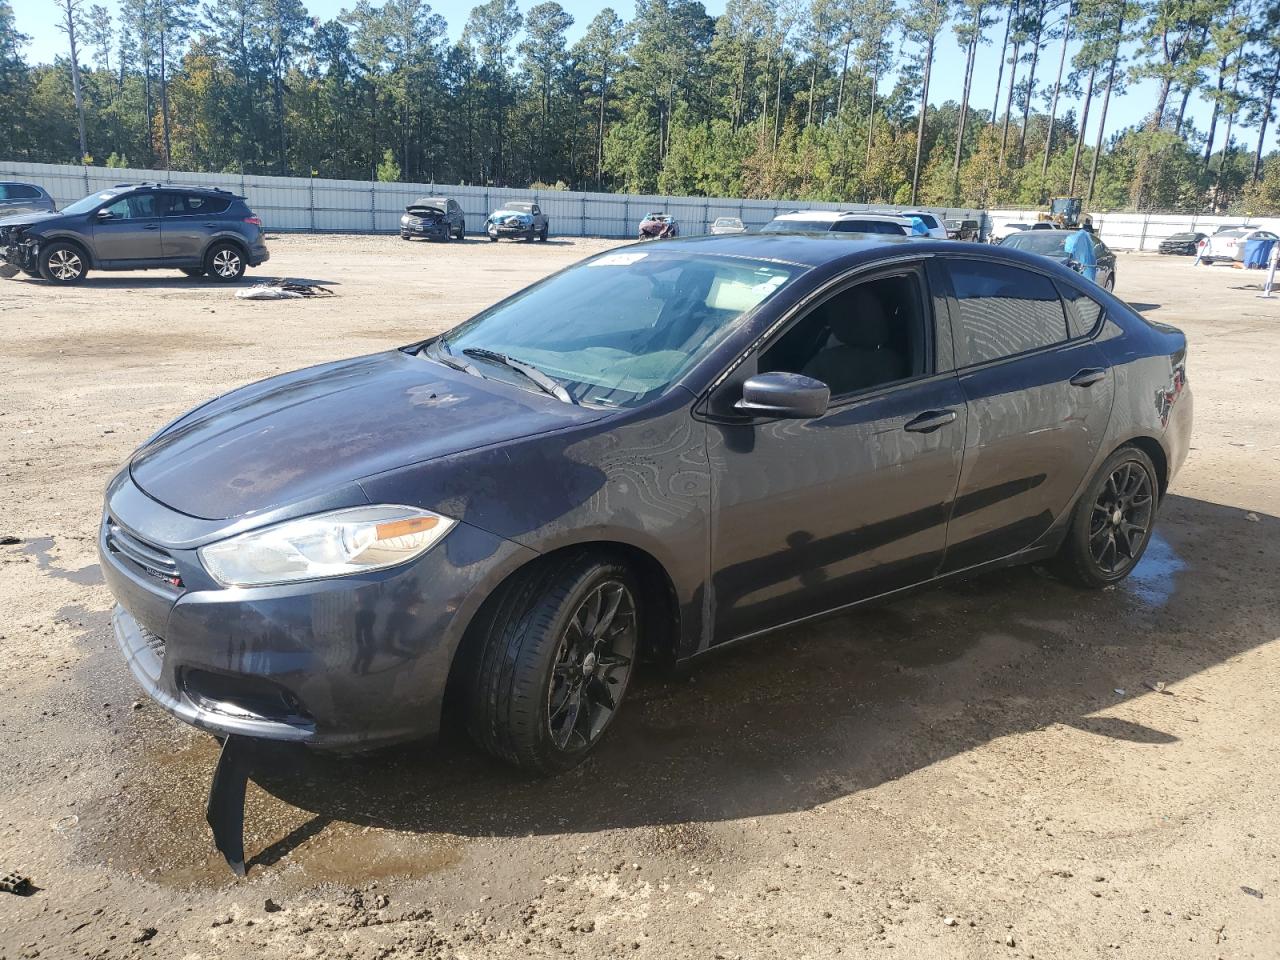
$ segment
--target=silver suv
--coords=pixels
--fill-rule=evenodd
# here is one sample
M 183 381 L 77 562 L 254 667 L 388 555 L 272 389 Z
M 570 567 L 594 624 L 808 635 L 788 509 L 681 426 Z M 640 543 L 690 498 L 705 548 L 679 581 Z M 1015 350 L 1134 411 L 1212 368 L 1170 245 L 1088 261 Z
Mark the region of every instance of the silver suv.
M 20 214 L 57 211 L 56 204 L 48 192 L 38 185 L 20 182 L 0 181 L 0 218 Z

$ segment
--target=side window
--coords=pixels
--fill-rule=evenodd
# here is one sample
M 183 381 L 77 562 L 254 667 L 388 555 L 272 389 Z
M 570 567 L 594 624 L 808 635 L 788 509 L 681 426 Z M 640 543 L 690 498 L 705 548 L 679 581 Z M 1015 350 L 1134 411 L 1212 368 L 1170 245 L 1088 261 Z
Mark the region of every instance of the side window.
M 121 220 L 150 218 L 156 216 L 156 198 L 153 193 L 131 195 L 120 199 L 105 208 L 110 214 L 112 218 Z
M 534 204 L 532 207 L 532 213 L 536 216 L 541 215 L 541 211 L 538 205 Z
M 952 259 L 947 264 L 958 305 L 958 327 L 955 331 L 960 362 L 965 365 L 977 364 L 1049 346 L 1067 340 L 1067 326 L 1062 302 L 1052 281 L 1042 275 L 1008 265 L 978 260 Z
M 10 199 L 15 200 L 36 199 L 40 198 L 40 194 L 38 190 L 28 185 L 22 184 L 0 184 L 0 199 Z
M 1067 306 L 1067 319 L 1071 337 L 1074 338 L 1086 336 L 1094 330 L 1105 311 L 1103 306 L 1087 294 L 1073 288 L 1063 286 L 1063 293 Z
M 759 357 L 758 372 L 780 371 L 804 374 L 827 384 L 835 398 L 925 374 L 926 368 L 924 297 L 918 275 L 912 272 L 866 281 L 834 295 L 800 319 Z
M 174 217 L 185 216 L 211 215 L 223 212 L 228 208 L 230 201 L 224 199 L 202 195 L 171 194 L 168 198 L 168 203 L 165 215 Z

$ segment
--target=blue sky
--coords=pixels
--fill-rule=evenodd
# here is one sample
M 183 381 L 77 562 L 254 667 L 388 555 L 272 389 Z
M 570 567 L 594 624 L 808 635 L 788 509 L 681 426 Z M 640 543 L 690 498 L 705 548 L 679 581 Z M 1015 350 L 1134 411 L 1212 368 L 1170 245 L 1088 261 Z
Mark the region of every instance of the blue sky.
M 46 62 L 64 51 L 66 38 L 56 27 L 51 0 L 13 0 L 18 30 L 32 38 L 25 52 L 29 61 Z M 958 98 L 965 66 L 962 54 L 949 29 L 939 41 L 930 100 L 933 104 Z M 1155 90 L 1151 81 L 1130 86 L 1125 96 L 1113 99 L 1108 114 L 1107 133 L 1140 121 L 1153 102 Z M 988 32 L 995 42 L 983 48 L 978 63 L 971 102 L 978 107 L 989 109 L 994 97 L 999 52 L 997 27 Z M 474 0 L 439 0 L 432 7 L 447 20 L 451 37 L 456 38 L 461 32 Z M 561 0 L 562 5 L 575 17 L 576 23 L 570 33 L 570 41 L 578 37 L 595 14 L 607 4 L 602 0 Z M 304 0 L 312 16 L 328 19 L 355 4 L 353 0 Z M 1198 98 L 1193 98 L 1189 111 L 1200 129 L 1207 128 L 1210 107 Z M 1043 55 L 1039 75 L 1050 80 L 1057 68 L 1057 46 L 1051 46 Z M 1252 151 L 1256 141 L 1256 131 L 1236 127 L 1237 145 Z M 1280 147 L 1280 124 L 1276 124 L 1268 134 L 1266 150 Z M 614 8 L 626 19 L 632 14 L 631 0 L 620 0 Z M 723 11 L 723 0 L 704 0 L 708 12 L 715 15 Z M 1091 120 L 1087 137 L 1092 142 L 1097 120 Z M 98 0 L 114 12 L 117 0 Z M 518 0 L 522 9 L 527 9 L 536 0 Z M 1077 105 L 1069 100 L 1060 110 L 1069 109 Z M 1223 127 L 1219 123 L 1219 146 Z

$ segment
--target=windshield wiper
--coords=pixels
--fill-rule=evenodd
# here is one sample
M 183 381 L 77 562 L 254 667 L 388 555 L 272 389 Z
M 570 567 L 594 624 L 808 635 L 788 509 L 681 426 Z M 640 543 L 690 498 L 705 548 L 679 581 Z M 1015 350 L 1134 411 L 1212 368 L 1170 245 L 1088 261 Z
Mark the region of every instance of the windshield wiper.
M 457 358 L 448 351 L 442 340 L 436 340 L 423 349 L 423 353 L 443 364 L 453 369 L 484 379 L 482 372 L 472 364 Z
M 520 373 L 545 392 L 567 403 L 578 405 L 578 403 L 563 385 L 534 366 L 496 351 L 483 348 L 472 347 L 461 350 L 464 355 L 504 365 Z

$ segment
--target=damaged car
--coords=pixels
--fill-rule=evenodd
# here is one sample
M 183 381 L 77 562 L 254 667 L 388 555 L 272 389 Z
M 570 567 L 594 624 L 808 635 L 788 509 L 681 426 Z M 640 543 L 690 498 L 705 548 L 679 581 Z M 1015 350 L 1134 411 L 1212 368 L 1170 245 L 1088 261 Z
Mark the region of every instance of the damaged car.
M 418 238 L 448 241 L 452 239 L 461 240 L 465 239 L 465 217 L 461 207 L 454 199 L 441 197 L 422 197 L 408 205 L 400 220 L 400 237 L 405 240 Z
M 269 259 L 261 220 L 248 208 L 245 198 L 221 189 L 158 183 L 130 185 L 124 184 L 90 195 L 54 213 L 37 213 L 0 220 L 0 250 L 4 273 L 12 277 L 19 271 L 57 284 L 74 284 L 83 281 L 91 269 L 110 270 L 177 269 L 189 276 L 228 282 L 239 280 L 248 267 L 256 267 Z
M 673 216 L 664 212 L 649 212 L 639 224 L 637 237 L 639 240 L 666 239 L 678 237 L 680 233 L 679 224 Z
M 142 444 L 108 483 L 97 543 L 119 646 L 136 680 L 165 711 L 226 741 L 213 798 L 240 790 L 245 769 L 233 762 L 239 742 L 284 741 L 349 752 L 436 734 L 448 690 L 480 747 L 524 770 L 546 775 L 577 766 L 614 726 L 640 662 L 683 664 L 716 649 L 890 595 L 1013 564 L 1050 560 L 1069 581 L 1095 590 L 1123 581 L 1143 558 L 1168 486 L 1188 453 L 1192 415 L 1185 335 L 1153 321 L 1061 264 L 1026 252 L 893 236 L 749 234 L 626 247 L 593 256 L 518 292 L 450 330 L 396 349 L 279 375 L 235 390 L 182 415 Z M 211 800 L 210 823 L 235 821 L 236 803 Z
M 507 204 L 490 214 L 485 223 L 486 233 L 490 240 L 495 242 L 502 238 L 547 241 L 549 232 L 549 220 L 538 203 L 530 201 L 516 201 Z

